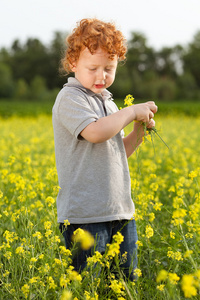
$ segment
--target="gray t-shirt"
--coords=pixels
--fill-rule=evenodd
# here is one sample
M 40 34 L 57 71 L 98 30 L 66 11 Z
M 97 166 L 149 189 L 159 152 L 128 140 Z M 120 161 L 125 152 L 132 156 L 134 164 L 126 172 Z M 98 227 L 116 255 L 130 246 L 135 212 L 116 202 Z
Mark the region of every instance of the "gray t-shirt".
M 132 219 L 134 212 L 134 204 L 131 198 L 130 178 L 128 164 L 121 132 L 109 140 L 96 144 L 89 142 L 81 137 L 80 133 L 87 125 L 115 112 L 118 110 L 109 92 L 105 89 L 102 95 L 93 93 L 93 92 L 84 88 L 76 78 L 69 78 L 68 82 L 59 93 L 53 107 L 53 122 L 55 146 L 56 163 L 60 188 L 57 199 L 57 206 L 58 222 L 62 222 L 67 219 L 71 224 L 93 223 L 124 219 Z

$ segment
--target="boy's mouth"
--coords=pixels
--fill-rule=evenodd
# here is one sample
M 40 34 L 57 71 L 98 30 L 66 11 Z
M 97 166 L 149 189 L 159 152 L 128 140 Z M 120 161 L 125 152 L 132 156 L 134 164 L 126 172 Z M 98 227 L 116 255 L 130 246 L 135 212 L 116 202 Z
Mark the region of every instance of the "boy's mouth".
M 104 84 L 95 84 L 95 88 L 100 89 L 104 87 Z

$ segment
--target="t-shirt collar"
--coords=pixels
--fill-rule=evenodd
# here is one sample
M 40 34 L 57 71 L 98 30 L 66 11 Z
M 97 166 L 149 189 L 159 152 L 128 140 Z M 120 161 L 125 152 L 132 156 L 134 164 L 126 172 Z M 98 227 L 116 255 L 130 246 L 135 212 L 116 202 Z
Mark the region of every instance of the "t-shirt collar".
M 112 95 L 113 97 L 112 93 L 110 93 L 106 88 L 101 94 L 97 94 L 88 89 L 87 89 L 74 77 L 69 77 L 68 80 L 68 82 L 64 84 L 64 88 L 66 86 L 71 87 L 75 87 L 79 88 L 83 91 L 91 96 L 92 96 L 96 95 L 101 97 L 104 101 L 107 100 L 113 100 Z

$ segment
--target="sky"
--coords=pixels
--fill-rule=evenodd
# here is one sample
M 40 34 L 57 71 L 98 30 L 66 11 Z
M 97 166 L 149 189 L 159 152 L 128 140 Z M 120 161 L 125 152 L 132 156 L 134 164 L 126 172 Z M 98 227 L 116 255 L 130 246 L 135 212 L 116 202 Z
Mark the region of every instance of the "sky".
M 107 21 L 114 21 L 118 29 L 122 31 L 126 38 L 129 39 L 132 32 L 139 32 L 145 35 L 147 41 L 147 45 L 159 50 L 163 47 L 172 47 L 178 44 L 185 46 L 193 40 L 194 36 L 200 29 L 200 0 L 166 0 L 168 1 L 157 0 L 69 0 L 0 0 L 0 48 L 4 47 L 9 48 L 15 39 L 19 39 L 22 44 L 29 38 L 37 38 L 46 45 L 52 41 L 56 31 L 65 32 L 69 32 L 76 26 L 76 22 L 84 18 L 91 18 L 95 17 Z

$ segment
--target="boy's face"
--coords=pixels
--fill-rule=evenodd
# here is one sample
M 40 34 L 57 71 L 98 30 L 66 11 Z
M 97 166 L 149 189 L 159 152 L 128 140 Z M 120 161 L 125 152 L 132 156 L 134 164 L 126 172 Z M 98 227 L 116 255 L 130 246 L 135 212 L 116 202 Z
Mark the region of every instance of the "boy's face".
M 115 56 L 113 60 L 109 60 L 108 53 L 104 51 L 99 47 L 93 55 L 88 48 L 85 48 L 80 54 L 78 61 L 74 63 L 71 69 L 75 74 L 75 78 L 86 88 L 96 93 L 101 93 L 104 89 L 110 87 L 114 81 L 117 65 L 117 56 Z

